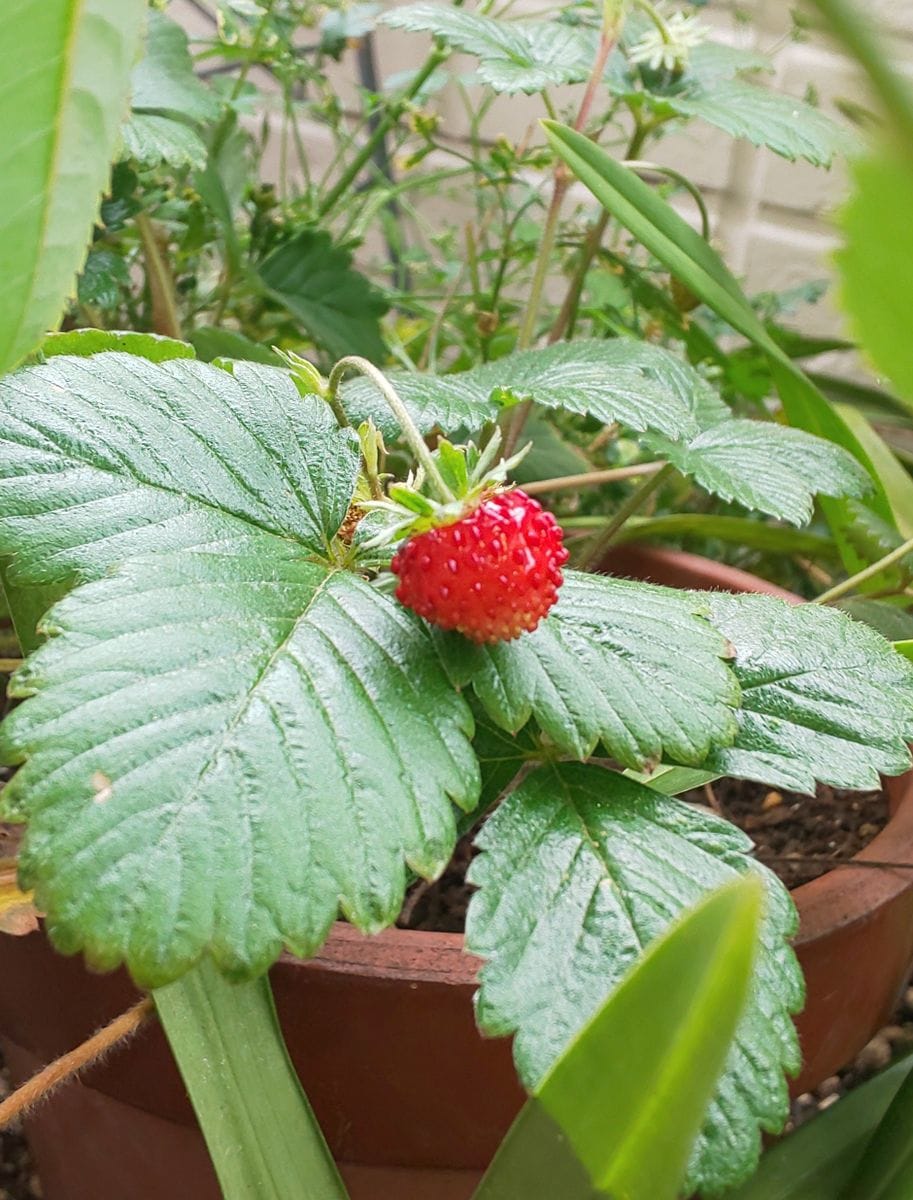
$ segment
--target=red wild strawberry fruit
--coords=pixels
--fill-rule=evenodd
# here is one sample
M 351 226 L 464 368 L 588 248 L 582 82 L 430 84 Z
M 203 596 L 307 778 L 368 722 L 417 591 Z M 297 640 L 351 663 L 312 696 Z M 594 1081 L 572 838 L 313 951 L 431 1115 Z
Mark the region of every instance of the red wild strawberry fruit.
M 563 578 L 560 569 L 568 557 L 557 521 L 521 489 L 492 494 L 456 521 L 410 537 L 393 559 L 392 570 L 400 579 L 396 592 L 399 601 L 439 627 L 457 630 L 478 644 L 513 639 L 525 631 L 533 631 L 555 603 Z

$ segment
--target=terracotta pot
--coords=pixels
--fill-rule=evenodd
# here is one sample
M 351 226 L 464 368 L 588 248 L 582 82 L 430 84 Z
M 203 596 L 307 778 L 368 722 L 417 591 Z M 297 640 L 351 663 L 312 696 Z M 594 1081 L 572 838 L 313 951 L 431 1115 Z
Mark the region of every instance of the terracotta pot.
M 272 982 L 289 1049 L 355 1200 L 466 1200 L 522 1101 L 506 1042 L 484 1040 L 475 1031 L 471 1001 L 478 962 L 463 952 L 461 936 L 391 930 L 372 940 L 338 924 L 321 954 L 307 963 L 284 957 L 272 970 Z M 219 1191 L 177 1071 L 159 1028 L 150 1026 L 133 1044 L 67 1087 L 27 1123 L 47 1200 L 117 1200 L 140 1194 L 143 1200 L 218 1200 Z M 808 1003 L 799 1023 L 806 1064 L 793 1090 L 802 1092 L 850 1060 L 889 1016 L 913 961 L 913 871 L 844 867 L 796 890 L 802 926 L 797 945 L 808 984 Z M 124 973 L 94 977 L 76 960 L 56 956 L 40 934 L 20 939 L 0 938 L 0 1044 L 17 1081 L 73 1045 L 130 1004 L 136 994 Z M 612 557 L 612 571 L 680 586 L 787 594 L 740 571 L 676 552 L 626 547 Z M 859 858 L 913 863 L 913 776 L 891 782 L 892 820 Z

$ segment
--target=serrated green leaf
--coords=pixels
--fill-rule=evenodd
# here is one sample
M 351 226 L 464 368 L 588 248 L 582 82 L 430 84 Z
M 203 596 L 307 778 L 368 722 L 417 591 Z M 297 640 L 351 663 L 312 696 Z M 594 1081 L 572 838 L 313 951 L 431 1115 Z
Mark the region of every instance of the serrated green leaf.
M 675 465 L 677 469 L 714 495 L 801 526 L 809 522 L 813 514 L 813 499 L 816 494 L 837 497 L 865 495 L 871 488 L 869 476 L 845 449 L 801 430 L 767 421 L 728 418 L 715 423 L 684 444 L 651 436 L 650 445 Z
M 176 358 L 194 358 L 194 346 L 162 335 L 126 331 L 115 331 L 87 328 L 65 332 L 49 334 L 40 345 L 40 355 L 45 359 L 60 356 L 92 356 L 107 351 L 118 351 L 146 359 L 151 362 L 161 362 Z
M 219 102 L 194 74 L 187 36 L 178 24 L 154 8 L 149 13 L 145 53 L 133 70 L 131 82 L 134 112 L 171 113 L 199 123 L 214 120 L 219 114 Z
M 108 248 L 100 247 L 90 251 L 77 282 L 77 299 L 80 304 L 105 309 L 113 309 L 118 305 L 124 288 L 129 284 L 129 272 L 125 259 Z
M 363 931 L 375 932 L 395 919 L 402 901 L 407 866 L 430 878 L 448 862 L 456 839 L 453 802 L 469 810 L 476 802 L 479 784 L 470 710 L 446 680 L 422 622 L 354 574 L 309 563 L 264 533 L 248 542 L 241 554 L 181 553 L 132 560 L 110 576 L 72 592 L 45 619 L 51 640 L 30 659 L 11 687 L 26 699 L 2 729 L 3 756 L 23 764 L 3 796 L 6 815 L 29 821 L 21 856 L 23 878 L 36 888 L 52 940 L 67 953 L 83 950 L 93 965 L 109 969 L 123 960 L 140 983 L 157 987 L 181 975 L 205 952 L 232 976 L 260 974 L 286 946 L 303 955 L 315 953 L 340 910 Z
M 496 1035 L 515 1033 L 514 1051 L 519 1073 L 534 1088 L 573 1036 L 595 1012 L 648 945 L 707 892 L 749 871 L 756 871 L 765 884 L 766 904 L 759 956 L 750 998 L 692 1160 L 689 1185 L 709 1198 L 747 1177 L 760 1153 L 760 1130 L 779 1131 L 789 1110 L 784 1071 L 796 1071 L 801 1057 L 790 1014 L 802 1006 L 802 977 L 788 942 L 796 927 L 795 910 L 783 884 L 750 857 L 751 839 L 728 823 L 595 765 L 564 764 L 534 771 L 490 818 L 477 839 L 482 852 L 473 862 L 468 878 L 479 888 L 471 900 L 467 924 L 467 947 L 488 961 L 482 971 L 476 1014 L 484 1031 Z
M 382 294 L 362 275 L 351 267 L 352 255 L 347 249 L 335 245 L 325 231 L 305 229 L 274 251 L 259 266 L 259 277 L 275 298 L 296 317 L 319 346 L 334 358 L 357 353 L 378 364 L 387 357 L 378 322 L 389 306 Z
M 14 0 L 5 6 L 0 44 L 0 126 L 3 130 L 0 164 L 3 192 L 0 227 L 0 374 L 12 368 L 31 351 L 47 329 L 56 325 L 84 257 L 126 106 L 129 77 L 147 8 L 143 0 Z
M 660 347 L 625 339 L 557 343 L 542 349 L 522 351 L 460 373 L 438 376 L 394 371 L 388 376 L 421 430 L 426 433 L 438 426 L 450 433 L 463 427 L 474 433 L 502 411 L 494 395 L 500 389 L 512 392 L 517 398 L 533 398 L 540 406 L 590 415 L 606 423 L 617 421 L 638 431 L 654 429 L 676 438 L 698 432 L 693 410 L 696 394 L 708 391 L 708 385 L 690 366 Z M 368 379 L 353 379 L 343 387 L 345 407 L 354 421 L 371 418 L 387 437 L 397 436 L 398 426 L 376 389 Z
M 534 93 L 555 85 L 583 82 L 592 70 L 594 39 L 591 30 L 554 21 L 517 20 L 503 21 L 478 13 L 431 3 L 417 3 L 394 9 L 380 18 L 386 25 L 410 31 L 431 33 L 455 47 L 479 58 L 478 77 L 496 91 L 511 94 L 519 92 Z
M 816 166 L 829 167 L 835 156 L 848 151 L 853 143 L 849 133 L 819 110 L 802 100 L 736 79 L 719 79 L 702 87 L 685 88 L 680 92 L 663 94 L 655 99 L 659 109 L 670 109 L 686 118 L 700 118 L 736 138 L 743 138 L 758 146 L 765 146 L 788 160 L 804 159 Z
M 472 1200 L 508 1200 L 539 1195 L 571 1200 L 593 1200 L 593 1183 L 601 1196 L 623 1196 L 630 1200 L 677 1200 L 692 1146 L 721 1071 L 749 989 L 762 896 L 759 881 L 749 876 L 716 892 L 651 945 L 599 1011 L 565 1051 L 512 1126 Z M 585 1163 L 588 1180 L 579 1169 Z
M 742 688 L 742 706 L 737 715 L 740 727 L 735 743 L 712 751 L 705 765 L 723 775 L 755 779 L 799 792 L 813 793 L 816 781 L 842 788 L 868 790 L 880 787 L 880 775 L 897 775 L 910 768 L 908 744 L 913 738 L 913 668 L 878 633 L 840 611 L 816 605 L 792 606 L 771 597 L 704 593 L 712 622 L 736 647 L 734 667 Z
M 739 702 L 739 688 L 724 658 L 728 651 L 725 639 L 705 620 L 706 603 L 694 603 L 681 593 L 631 581 L 567 572 L 556 607 L 534 633 L 522 635 L 518 640 L 469 649 L 463 644 L 460 668 L 492 719 L 504 729 L 518 731 L 532 716 L 561 752 L 585 759 L 600 742 L 621 765 L 641 769 L 663 760 L 689 765 L 702 764 L 712 746 L 730 744 L 737 729 L 734 708 Z
M 193 360 L 177 359 L 155 364 L 128 354 L 106 353 L 89 358 L 60 356 L 0 381 L 0 553 L 14 556 L 9 578 L 20 584 L 95 577 L 126 557 L 169 549 L 215 546 L 239 548 L 265 531 L 304 554 L 324 552 L 346 516 L 358 469 L 358 443 L 353 431 L 340 431 L 326 404 L 316 398 L 301 397 L 285 372 L 256 364 L 238 364 L 232 374 Z
M 742 74 L 773 73 L 774 65 L 768 56 L 756 50 L 733 46 L 725 43 L 708 41 L 691 48 L 684 78 L 686 83 L 693 80 L 705 87 L 716 81 L 733 79 Z
M 129 158 L 146 166 L 154 166 L 164 163 L 175 168 L 192 168 L 201 169 L 205 167 L 208 153 L 206 146 L 199 134 L 188 124 L 165 115 L 152 113 L 134 113 L 121 129 L 122 147 L 122 157 Z
M 900 396 L 913 403 L 913 355 L 910 350 L 909 327 L 903 316 L 909 301 L 910 264 L 913 260 L 913 229 L 909 217 L 913 203 L 913 167 L 905 158 L 884 155 L 857 160 L 852 167 L 855 189 L 840 218 L 845 243 L 836 256 L 842 282 L 839 300 L 849 316 L 854 333 L 879 372 L 885 373 Z

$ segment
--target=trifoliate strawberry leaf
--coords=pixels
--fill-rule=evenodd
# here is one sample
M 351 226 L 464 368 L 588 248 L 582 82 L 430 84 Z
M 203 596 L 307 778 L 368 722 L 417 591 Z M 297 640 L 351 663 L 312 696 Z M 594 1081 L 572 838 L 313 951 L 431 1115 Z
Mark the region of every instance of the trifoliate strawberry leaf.
M 112 564 L 140 554 L 201 546 L 238 547 L 265 531 L 305 553 L 324 553 L 346 516 L 358 470 L 358 441 L 353 431 L 340 431 L 322 399 L 300 396 L 285 372 L 254 364 L 237 364 L 233 374 L 187 358 L 154 363 L 127 354 L 106 352 L 89 358 L 60 356 L 0 380 L 0 553 L 12 556 L 11 577 L 17 583 L 47 582 L 73 577 L 96 577 Z
M 259 266 L 259 277 L 271 296 L 297 319 L 319 347 L 336 359 L 351 354 L 360 354 L 374 362 L 382 362 L 386 355 L 379 322 L 389 306 L 385 298 L 366 278 L 352 267 L 352 255 L 348 249 L 335 245 L 326 231 L 305 229 L 268 255 Z
M 735 708 L 739 703 L 739 686 L 724 657 L 730 652 L 725 639 L 706 619 L 707 600 L 696 603 L 684 594 L 631 581 L 567 572 L 556 606 L 535 632 L 511 641 L 463 650 L 453 662 L 453 641 L 439 641 L 439 650 L 444 656 L 450 648 L 450 677 L 470 682 L 491 719 L 507 731 L 518 731 L 533 717 L 561 752 L 586 759 L 600 742 L 621 765 L 643 770 L 662 760 L 688 765 L 702 763 L 713 746 L 731 744 L 737 730 Z
M 505 21 L 461 9 L 430 3 L 417 3 L 391 10 L 380 19 L 393 28 L 432 34 L 454 47 L 479 58 L 478 78 L 496 91 L 511 94 L 519 92 L 534 93 L 553 86 L 584 81 L 591 72 L 595 42 L 592 31 L 584 27 L 567 25 L 555 21 L 527 20 Z
M 697 434 L 699 423 L 693 412 L 696 394 L 709 390 L 706 382 L 687 364 L 660 347 L 627 339 L 558 343 L 542 349 L 521 351 L 463 372 L 440 376 L 395 371 L 388 376 L 423 433 L 438 427 L 450 433 L 462 428 L 475 433 L 487 422 L 495 419 L 506 403 L 531 398 L 543 407 L 590 415 L 606 423 L 617 421 L 639 432 L 650 428 L 677 439 Z M 356 422 L 369 418 L 389 437 L 397 436 L 398 426 L 374 385 L 365 378 L 351 380 L 342 389 L 346 410 Z
M 731 824 L 595 765 L 566 764 L 535 770 L 491 816 L 476 840 L 482 851 L 470 867 L 469 880 L 480 888 L 469 903 L 467 947 L 488 961 L 482 971 L 476 1012 L 482 1029 L 491 1035 L 514 1035 L 514 1053 L 521 1079 L 534 1088 L 579 1030 L 596 1011 L 647 946 L 706 893 L 747 871 L 756 871 L 765 883 L 767 901 L 754 985 L 721 1081 L 692 1159 L 688 1189 L 713 1198 L 748 1176 L 758 1161 L 761 1130 L 781 1130 L 789 1109 L 784 1071 L 796 1071 L 801 1057 L 790 1015 L 802 1005 L 803 979 L 787 940 L 796 931 L 795 909 L 782 883 L 750 858 L 751 840 Z
M 870 489 L 869 476 L 854 458 L 840 446 L 798 429 L 768 421 L 729 418 L 728 411 L 724 418 L 709 424 L 702 423 L 702 432 L 688 441 L 676 442 L 649 434 L 648 443 L 682 472 L 714 495 L 800 526 L 808 523 L 813 513 L 813 499 L 816 494 L 836 497 L 865 495 Z
M 63 952 L 84 951 L 91 964 L 108 970 L 123 960 L 140 984 L 157 987 L 182 974 L 205 952 L 231 975 L 247 977 L 264 971 L 285 945 L 302 956 L 315 953 L 339 911 L 366 933 L 393 922 L 402 903 L 407 865 L 427 878 L 443 869 L 455 845 L 455 810 L 474 806 L 480 786 L 469 707 L 447 682 L 422 621 L 354 574 L 306 561 L 263 533 L 239 554 L 181 552 L 131 560 L 114 574 L 73 591 L 45 619 L 50 639 L 25 665 L 11 687 L 25 701 L 2 727 L 4 760 L 24 764 L 2 796 L 6 816 L 29 821 L 21 855 L 23 885 L 34 887 L 52 939 Z
M 877 632 L 840 611 L 816 605 L 792 606 L 771 597 L 704 593 L 713 624 L 730 640 L 736 651 L 734 667 L 743 689 L 738 734 L 734 744 L 713 750 L 706 765 L 722 774 L 754 779 L 799 792 L 814 793 L 816 780 L 840 788 L 867 790 L 880 787 L 879 775 L 896 775 L 910 768 L 909 742 L 913 740 L 913 667 Z

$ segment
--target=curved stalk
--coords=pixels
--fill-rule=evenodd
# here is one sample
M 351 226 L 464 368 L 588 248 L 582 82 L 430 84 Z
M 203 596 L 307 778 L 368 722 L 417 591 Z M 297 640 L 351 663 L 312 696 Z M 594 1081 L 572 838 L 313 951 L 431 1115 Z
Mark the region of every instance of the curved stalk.
M 634 159 L 635 160 L 625 160 L 624 165 L 633 170 L 638 172 L 642 171 L 664 175 L 675 181 L 691 195 L 697 206 L 701 217 L 702 237 L 709 242 L 711 233 L 709 213 L 700 190 L 685 175 L 673 168 L 647 161 Z
M 822 604 L 829 603 L 858 588 L 859 585 L 876 576 L 882 571 L 900 561 L 913 551 L 913 537 L 874 563 L 816 597 L 809 603 Z
M 356 370 L 372 381 L 381 393 L 400 425 L 402 431 L 428 479 L 445 503 L 454 501 L 455 497 L 445 482 L 433 457 L 407 409 L 393 387 L 382 373 L 367 360 L 359 356 L 348 356 L 339 360 L 330 373 L 326 394 L 327 401 L 334 407 L 334 413 L 339 405 L 338 390 L 345 372 L 350 369 Z
M 670 464 L 664 464 L 661 469 L 648 477 L 640 486 L 636 488 L 618 510 L 605 528 L 594 541 L 582 565 L 582 569 L 586 570 L 597 566 L 613 543 L 618 533 L 630 516 L 634 514 L 657 488 L 665 482 L 675 470 Z

